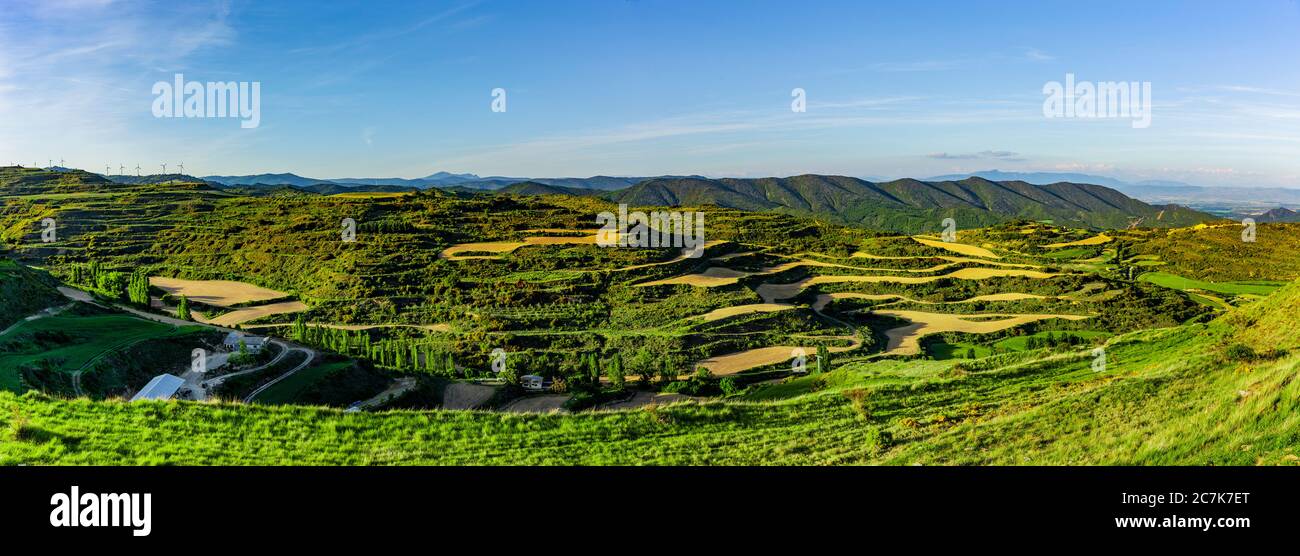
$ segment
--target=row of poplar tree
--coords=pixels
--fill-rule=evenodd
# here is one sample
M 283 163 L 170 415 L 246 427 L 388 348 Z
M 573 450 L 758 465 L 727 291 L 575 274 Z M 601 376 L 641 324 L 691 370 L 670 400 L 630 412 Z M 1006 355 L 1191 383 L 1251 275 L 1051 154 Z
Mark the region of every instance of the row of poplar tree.
M 89 289 L 113 299 L 123 300 L 135 305 L 145 307 L 149 306 L 149 283 L 147 274 L 141 270 L 137 270 L 129 274 L 105 269 L 97 261 L 73 264 L 70 271 L 70 283 Z

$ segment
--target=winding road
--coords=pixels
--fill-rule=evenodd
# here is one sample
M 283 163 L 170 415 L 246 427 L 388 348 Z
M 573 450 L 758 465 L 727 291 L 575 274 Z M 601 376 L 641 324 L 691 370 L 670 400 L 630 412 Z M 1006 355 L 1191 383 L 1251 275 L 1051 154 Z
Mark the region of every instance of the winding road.
M 244 399 L 246 403 L 268 387 L 309 366 L 318 354 L 315 350 L 279 339 L 270 339 L 269 342 L 281 347 L 281 352 L 271 362 L 255 368 L 215 377 L 208 383 L 210 388 L 229 378 L 263 370 L 279 362 L 291 351 L 305 352 L 307 356 L 301 364 L 259 388 Z M 103 308 L 120 310 L 141 318 L 175 326 L 200 326 L 226 332 L 235 332 L 234 329 L 210 324 L 188 321 L 172 317 L 150 313 L 122 305 L 114 304 L 110 307 L 97 302 L 89 293 L 69 287 L 59 287 L 58 291 L 70 300 L 87 303 Z M 203 374 L 189 369 L 182 377 L 198 400 L 206 399 L 208 389 L 203 388 Z M 80 388 L 80 376 L 89 364 L 76 371 L 72 375 L 74 391 L 77 396 L 83 395 Z
M 281 355 L 286 354 L 289 350 L 298 351 L 302 351 L 306 353 L 306 358 L 301 364 L 261 386 L 256 389 L 242 400 L 245 403 L 249 403 L 258 395 L 270 387 L 282 381 L 295 373 L 308 366 L 312 363 L 317 353 L 313 350 L 298 346 L 291 347 L 287 344 L 275 341 L 285 348 Z

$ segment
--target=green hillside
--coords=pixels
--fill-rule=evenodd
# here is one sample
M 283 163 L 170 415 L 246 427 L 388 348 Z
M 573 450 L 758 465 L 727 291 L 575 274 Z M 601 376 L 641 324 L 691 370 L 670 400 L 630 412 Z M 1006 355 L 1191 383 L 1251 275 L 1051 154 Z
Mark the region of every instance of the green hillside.
M 1101 229 L 1123 228 L 1133 224 L 1157 227 L 1180 227 L 1211 220 L 1215 217 L 1179 206 L 1155 207 L 1128 197 L 1112 189 L 1096 185 L 1063 183 L 1040 186 L 1021 182 L 996 182 L 974 177 L 959 181 L 931 182 L 907 179 L 876 183 L 843 176 L 803 175 L 786 178 L 735 179 L 657 178 L 605 195 L 611 200 L 632 205 L 712 205 L 749 210 L 770 210 L 817 216 L 864 227 L 908 233 L 934 232 L 940 219 L 953 216 L 962 228 L 976 228 L 1014 219 L 1049 220 L 1061 225 Z
M 801 379 L 769 401 L 689 403 L 624 412 L 565 415 L 510 415 L 481 412 L 399 411 L 371 414 L 305 407 L 274 407 L 170 402 L 142 403 L 62 401 L 35 394 L 0 393 L 0 464 L 661 464 L 1134 464 L 1227 465 L 1294 464 L 1300 451 L 1300 385 L 1293 381 L 1300 336 L 1282 324 L 1300 307 L 1300 285 L 1291 285 L 1271 298 L 1208 324 L 1123 335 L 1108 342 L 1110 367 L 1094 373 L 1087 352 L 1034 353 L 962 363 L 938 362 L 906 366 L 893 362 L 846 365 L 827 375 Z M 1233 347 L 1262 331 L 1269 331 L 1268 343 L 1285 351 L 1262 353 Z
M 270 311 L 242 323 L 303 345 L 279 362 L 234 378 L 215 394 L 240 400 L 275 379 L 251 404 L 91 401 L 127 394 L 152 374 L 185 362 L 185 348 L 219 343 L 212 329 L 181 329 L 86 305 L 20 325 L 8 334 L 0 365 L 8 377 L 0 395 L 0 463 L 380 463 L 638 464 L 1171 463 L 1285 463 L 1292 445 L 1287 417 L 1261 418 L 1250 449 L 1232 446 L 1209 418 L 1238 422 L 1260 397 L 1291 388 L 1283 377 L 1295 340 L 1277 320 L 1295 305 L 1295 285 L 1252 304 L 1266 289 L 1211 293 L 1138 279 L 1146 271 L 1187 276 L 1190 249 L 1143 251 L 1205 228 L 1094 231 L 1041 222 L 1053 213 L 959 230 L 954 242 L 846 226 L 783 207 L 676 206 L 706 212 L 708 248 L 696 259 L 674 248 L 607 248 L 594 245 L 595 213 L 617 209 L 608 198 L 559 194 L 557 186 L 521 185 L 514 193 L 354 192 L 326 196 L 293 190 L 261 197 L 189 183 L 97 184 L 69 172 L 45 187 L 71 193 L 33 194 L 27 173 L 0 173 L 0 236 L 15 258 L 100 295 L 100 305 L 127 304 L 126 279 L 145 276 L 206 282 L 223 293 L 273 288 L 267 299 L 222 305 L 195 297 L 193 309 L 219 317 L 280 302 L 304 303 L 290 313 Z M 824 205 L 853 211 L 855 196 L 878 195 L 900 206 L 943 205 L 934 211 L 969 211 L 972 216 L 1092 202 L 1074 192 L 1124 207 L 1106 192 L 1064 185 L 1019 191 L 1016 185 L 956 182 L 895 188 L 838 178 L 764 184 L 787 204 L 814 196 Z M 1270 264 L 1271 257 L 1294 246 L 1238 251 L 1237 263 L 1257 269 L 1251 282 L 1290 281 L 1289 266 Z M 4 300 L 8 315 L 67 305 L 47 278 L 35 281 L 28 306 Z M 449 390 L 488 389 L 473 411 L 395 409 L 457 407 Z M 136 311 L 163 311 L 178 298 L 157 285 L 149 292 L 159 308 L 135 300 Z M 793 375 L 789 358 L 796 346 L 810 354 L 811 376 Z M 544 396 L 522 391 L 522 374 L 536 374 L 551 382 Z M 59 221 L 58 241 L 42 243 L 37 224 L 47 216 Z M 400 390 L 362 412 L 344 413 L 321 406 L 343 407 Z M 575 413 L 518 415 L 505 412 L 517 403 Z M 929 219 L 938 214 L 887 208 L 881 217 Z M 616 413 L 586 409 L 635 399 L 637 408 Z M 349 217 L 357 222 L 357 241 L 343 241 L 339 224 Z M 1094 373 L 1092 350 L 1104 344 L 1109 368 Z M 496 371 L 489 356 L 496 348 L 510 353 L 508 366 Z M 34 269 L 10 263 L 8 274 L 40 276 Z
M 4 300 L 0 305 L 0 330 L 5 330 L 22 320 L 52 306 L 62 298 L 55 289 L 57 282 L 47 274 L 19 264 L 8 258 L 0 255 L 0 299 Z

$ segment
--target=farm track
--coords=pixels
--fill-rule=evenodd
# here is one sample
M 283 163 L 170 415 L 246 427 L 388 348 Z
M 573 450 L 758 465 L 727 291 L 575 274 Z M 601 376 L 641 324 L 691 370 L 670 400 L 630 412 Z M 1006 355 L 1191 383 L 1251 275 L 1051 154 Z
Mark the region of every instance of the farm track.
M 72 307 L 73 303 L 58 307 L 45 309 L 37 313 L 19 320 L 4 330 L 0 332 L 0 337 L 5 336 L 22 325 L 40 319 L 55 316 Z
M 134 346 L 143 342 L 157 338 L 159 337 L 151 333 L 129 338 L 127 342 L 114 345 L 101 351 L 92 357 L 78 369 L 72 372 L 72 383 L 75 397 L 79 397 L 83 395 L 81 384 L 81 377 L 83 373 L 100 359 L 108 354 L 129 349 Z M 174 333 L 176 328 L 171 331 Z
M 280 348 L 276 356 L 268 363 L 249 369 L 221 375 L 205 380 L 202 374 L 191 371 L 186 373 L 185 379 L 188 387 L 192 381 L 198 388 L 191 387 L 193 391 L 202 393 L 199 400 L 207 399 L 207 392 L 222 384 L 228 379 L 259 372 L 276 365 L 286 358 L 291 351 L 300 351 L 291 348 L 283 342 L 274 339 L 267 342 Z M 205 389 L 202 384 L 208 384 Z
M 317 352 L 308 348 L 294 346 L 291 350 L 304 352 L 308 355 L 304 361 L 294 368 L 259 387 L 243 399 L 243 403 L 250 403 L 260 394 L 269 388 L 291 376 L 301 370 L 309 366 L 315 359 Z
M 307 357 L 304 362 L 260 388 L 245 399 L 245 403 L 267 387 L 284 379 L 307 366 L 313 361 L 317 354 L 316 350 L 277 339 L 273 339 L 269 341 L 275 343 L 282 348 L 280 355 L 276 359 L 276 363 L 290 351 L 301 351 L 306 353 Z M 121 305 L 115 305 L 111 308 L 129 313 L 138 317 L 178 327 L 185 326 L 201 326 L 225 332 L 233 332 L 234 330 L 215 325 L 181 320 L 171 317 L 149 313 Z M 97 302 L 86 292 L 67 287 L 58 287 L 59 292 L 72 300 L 84 302 L 104 308 L 110 308 Z M 74 391 L 79 397 L 82 393 L 80 387 L 80 375 L 85 366 L 73 374 Z M 236 375 L 223 375 L 222 381 Z M 120 345 L 108 351 L 116 351 L 122 349 Z M 133 343 L 138 343 L 150 338 L 146 338 Z M 273 362 L 256 370 L 270 366 Z M 251 371 L 236 374 L 246 374 Z
M 383 391 L 376 395 L 353 406 L 361 410 L 368 409 L 381 405 L 391 399 L 395 399 L 412 390 L 416 387 L 418 381 L 413 377 L 405 377 L 396 379 Z
M 455 382 L 444 388 L 442 403 L 443 409 L 456 410 L 467 410 L 480 408 L 490 400 L 496 392 L 496 388 L 490 386 L 468 382 Z

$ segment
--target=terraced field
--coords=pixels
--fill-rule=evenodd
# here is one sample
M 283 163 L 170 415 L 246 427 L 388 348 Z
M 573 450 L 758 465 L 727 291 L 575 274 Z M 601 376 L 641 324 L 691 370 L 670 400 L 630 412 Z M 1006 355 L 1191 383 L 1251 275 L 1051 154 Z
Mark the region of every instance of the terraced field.
M 266 317 L 307 311 L 309 307 L 304 303 L 297 301 L 286 301 L 236 309 L 211 319 L 199 318 L 200 322 L 226 327 L 231 327 Z
M 283 301 L 261 304 L 257 303 L 285 299 L 289 294 L 242 282 L 219 280 L 186 280 L 154 276 L 149 279 L 150 285 L 174 296 L 184 296 L 193 302 L 230 310 L 213 318 L 208 318 L 198 311 L 195 317 L 198 322 L 225 327 L 231 327 L 266 317 L 307 311 L 310 307 L 299 301 Z
M 927 246 L 936 247 L 972 257 L 977 257 L 991 259 L 998 259 L 1002 257 L 985 248 L 956 242 L 947 242 L 925 237 L 918 237 L 912 238 L 917 242 Z
M 1039 223 L 961 230 L 958 242 L 831 225 L 796 216 L 700 206 L 708 221 L 704 255 L 695 259 L 674 248 L 601 247 L 595 244 L 594 214 L 614 207 L 600 199 L 562 196 L 526 197 L 429 191 L 399 195 L 315 196 L 255 199 L 202 188 L 137 186 L 71 199 L 61 208 L 69 229 L 54 246 L 39 245 L 29 233 L 17 239 L 17 256 L 50 267 L 58 278 L 76 278 L 75 266 L 93 264 L 112 272 L 147 271 L 155 298 L 187 296 L 201 321 L 273 334 L 369 364 L 387 379 L 415 372 L 453 381 L 506 375 L 506 383 L 532 373 L 593 404 L 616 398 L 613 373 L 635 378 L 636 387 L 719 396 L 719 377 L 734 377 L 736 386 L 780 378 L 796 348 L 811 354 L 824 346 L 835 361 L 872 361 L 921 356 L 917 346 L 931 336 L 986 354 L 1010 337 L 1089 329 L 1111 334 L 1179 324 L 1231 306 L 1235 298 L 1205 305 L 1208 293 L 1175 291 L 1122 277 L 1114 248 L 1145 240 L 1134 231 L 1088 234 Z M 5 229 L 14 230 L 43 214 L 25 199 L 6 198 Z M 403 389 L 421 397 L 414 405 L 439 405 L 445 387 Z M 337 222 L 346 217 L 358 221 L 356 241 L 339 241 Z M 288 402 L 309 388 L 264 398 Z M 510 353 L 505 366 L 493 364 L 492 352 Z M 139 215 L 122 207 L 146 206 Z M 696 379 L 701 368 L 712 377 Z
M 1095 246 L 1107 243 L 1114 239 L 1106 234 L 1100 234 L 1085 239 L 1068 242 L 1046 244 L 1042 247 L 1049 249 L 1059 249 L 1073 247 Z
M 877 314 L 903 319 L 911 323 L 905 326 L 890 329 L 885 332 L 890 341 L 886 347 L 886 355 L 912 355 L 920 353 L 919 340 L 926 335 L 947 332 L 958 332 L 980 334 L 991 333 L 1034 322 L 1048 319 L 1083 320 L 1090 317 L 1083 315 L 1036 314 L 1011 314 L 983 313 L 976 315 L 962 315 L 942 313 L 929 313 L 917 311 L 883 310 Z
M 489 242 L 460 244 L 443 250 L 440 254 L 443 259 L 454 260 L 497 259 L 503 255 L 514 251 L 522 247 L 537 245 L 575 245 L 594 244 L 596 240 L 595 234 L 590 236 L 568 237 L 539 236 L 526 238 L 521 242 Z M 459 255 L 468 252 L 477 252 L 493 253 L 493 255 Z
M 163 290 L 172 295 L 184 295 L 196 302 L 223 307 L 228 307 L 249 302 L 264 301 L 282 298 L 289 294 L 241 282 L 221 280 L 185 280 L 155 276 L 150 278 L 150 285 Z

